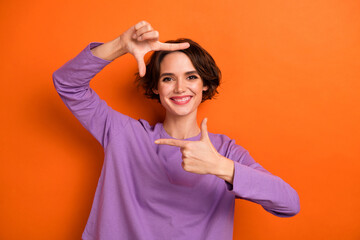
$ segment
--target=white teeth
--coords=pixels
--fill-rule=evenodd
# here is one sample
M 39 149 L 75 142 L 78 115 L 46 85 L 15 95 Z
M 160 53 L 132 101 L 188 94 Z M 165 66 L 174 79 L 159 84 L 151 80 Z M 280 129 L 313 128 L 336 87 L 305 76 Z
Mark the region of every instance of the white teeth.
M 182 98 L 172 98 L 174 101 L 179 102 L 185 102 L 189 100 L 191 98 L 189 97 L 186 97 Z

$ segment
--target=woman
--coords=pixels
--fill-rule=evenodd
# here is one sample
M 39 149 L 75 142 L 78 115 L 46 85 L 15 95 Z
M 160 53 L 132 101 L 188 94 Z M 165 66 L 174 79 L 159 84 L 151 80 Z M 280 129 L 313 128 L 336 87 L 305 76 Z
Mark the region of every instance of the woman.
M 197 44 L 187 39 L 165 43 L 158 42 L 159 35 L 147 22 L 143 21 L 138 23 L 109 43 L 92 43 L 73 59 L 68 62 L 53 74 L 54 84 L 60 96 L 70 110 L 104 147 L 105 157 L 91 212 L 82 239 L 212 239 L 217 240 L 232 239 L 234 207 L 235 198 L 242 198 L 262 205 L 265 210 L 277 216 L 288 217 L 297 214 L 299 210 L 299 199 L 296 191 L 281 179 L 271 174 L 254 161 L 247 151 L 225 135 L 208 133 L 205 118 L 199 127 L 196 122 L 197 110 L 200 103 L 214 95 L 219 84 L 220 72 L 211 56 Z M 139 84 L 144 87 L 147 95 L 152 98 L 158 99 L 167 112 L 164 122 L 151 127 L 146 120 L 136 120 L 111 109 L 89 86 L 90 80 L 110 62 L 127 53 L 131 54 L 137 59 L 139 70 Z M 155 51 L 146 67 L 143 59 L 145 54 L 151 51 Z

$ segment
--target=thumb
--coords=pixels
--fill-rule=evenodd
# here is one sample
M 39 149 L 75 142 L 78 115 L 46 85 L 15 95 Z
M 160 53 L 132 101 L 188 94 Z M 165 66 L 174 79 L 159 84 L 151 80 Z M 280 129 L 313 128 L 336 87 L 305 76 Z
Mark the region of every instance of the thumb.
M 139 76 L 142 77 L 145 75 L 146 71 L 146 66 L 142 55 L 136 55 L 134 56 L 137 62 L 139 71 Z
M 207 118 L 204 118 L 201 124 L 201 140 L 209 140 L 209 138 L 207 128 Z

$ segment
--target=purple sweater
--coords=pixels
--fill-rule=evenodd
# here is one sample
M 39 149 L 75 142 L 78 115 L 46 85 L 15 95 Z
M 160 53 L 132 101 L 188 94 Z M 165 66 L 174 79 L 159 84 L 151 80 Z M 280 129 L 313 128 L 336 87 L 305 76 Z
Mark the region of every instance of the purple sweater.
M 259 204 L 267 211 L 277 216 L 288 217 L 297 214 L 299 210 L 299 199 L 296 191 L 281 179 L 271 174 L 253 160 L 247 151 L 225 135 L 209 133 L 210 140 L 220 154 L 234 161 L 235 165 L 234 181 L 232 185 L 213 175 L 200 175 L 184 171 L 181 165 L 181 154 L 178 147 L 154 144 L 155 140 L 161 138 L 171 138 L 164 129 L 162 123 L 152 126 L 145 120 L 135 120 L 112 109 L 89 87 L 90 80 L 110 62 L 93 56 L 90 49 L 102 43 L 91 43 L 81 53 L 54 72 L 53 77 L 55 88 L 66 105 L 87 130 L 101 143 L 105 152 L 105 158 L 89 218 L 82 237 L 87 240 L 95 239 L 102 240 L 129 239 L 163 240 L 176 239 L 189 240 L 193 239 L 220 240 L 232 239 L 235 198 L 245 199 Z M 186 140 L 200 140 L 200 135 Z

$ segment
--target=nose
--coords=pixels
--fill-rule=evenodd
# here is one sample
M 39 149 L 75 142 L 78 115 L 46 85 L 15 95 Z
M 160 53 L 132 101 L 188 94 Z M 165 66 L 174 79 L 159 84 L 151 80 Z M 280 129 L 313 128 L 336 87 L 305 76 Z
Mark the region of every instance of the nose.
M 180 78 L 178 79 L 177 79 L 174 90 L 175 93 L 180 93 L 184 92 L 186 88 L 186 84 L 184 80 Z

